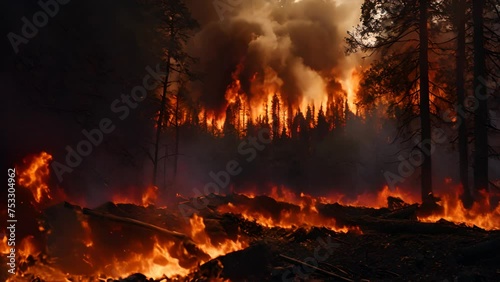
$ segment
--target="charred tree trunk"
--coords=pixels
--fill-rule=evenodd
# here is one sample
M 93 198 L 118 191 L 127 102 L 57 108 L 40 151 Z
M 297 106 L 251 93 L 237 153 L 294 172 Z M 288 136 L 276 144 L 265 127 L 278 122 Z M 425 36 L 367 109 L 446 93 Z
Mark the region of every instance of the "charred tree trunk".
M 471 195 L 468 184 L 469 180 L 468 175 L 468 149 L 467 126 L 467 121 L 464 108 L 465 98 L 465 77 L 464 77 L 466 61 L 466 23 L 465 10 L 466 0 L 456 0 L 455 5 L 456 9 L 455 24 L 457 28 L 457 39 L 456 62 L 456 86 L 458 110 L 457 121 L 459 126 L 458 131 L 459 163 L 459 167 L 460 181 L 463 188 L 462 203 L 463 201 L 464 206 L 470 208 L 472 204 Z
M 485 56 L 483 20 L 483 13 L 485 2 L 484 0 L 473 0 L 473 7 L 474 45 L 474 94 L 477 106 L 475 111 L 474 120 L 475 153 L 474 162 L 474 187 L 476 191 L 488 189 L 488 138 L 487 134 L 488 122 L 487 95 L 486 86 L 484 82 L 486 79 Z
M 422 201 L 424 202 L 432 192 L 432 174 L 431 151 L 431 131 L 430 116 L 429 93 L 429 73 L 428 50 L 429 41 L 428 38 L 428 0 L 421 0 L 420 3 L 419 36 L 420 44 L 419 55 L 420 77 L 420 110 L 421 132 L 421 148 L 423 157 L 423 161 L 421 169 L 421 185 Z
M 167 92 L 168 84 L 170 69 L 170 56 L 168 56 L 166 63 L 167 63 L 166 68 L 166 75 L 164 80 L 163 91 L 160 106 L 159 114 L 156 126 L 157 128 L 154 148 L 153 169 L 153 175 L 152 184 L 157 186 L 157 176 L 159 161 L 159 147 L 160 143 L 163 120 L 165 113 L 167 101 Z

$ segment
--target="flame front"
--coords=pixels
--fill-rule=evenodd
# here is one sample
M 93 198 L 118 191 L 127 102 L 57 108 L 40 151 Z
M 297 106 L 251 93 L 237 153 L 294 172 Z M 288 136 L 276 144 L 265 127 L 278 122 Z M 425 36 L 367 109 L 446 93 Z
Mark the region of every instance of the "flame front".
M 419 220 L 425 222 L 435 222 L 441 219 L 457 223 L 463 223 L 469 226 L 476 226 L 488 230 L 500 230 L 500 209 L 499 196 L 480 190 L 478 199 L 470 209 L 466 209 L 461 201 L 459 192 L 445 194 L 439 197 L 442 199 L 440 203 L 443 208 L 443 213 L 441 214 L 432 215 L 425 217 L 419 217 Z
M 339 226 L 334 218 L 328 218 L 320 215 L 316 207 L 319 200 L 302 192 L 299 197 L 292 191 L 282 186 L 273 186 L 269 197 L 279 202 L 285 203 L 287 207 L 284 208 L 277 214 L 257 205 L 255 206 L 247 206 L 243 204 L 236 204 L 229 202 L 228 204 L 219 206 L 218 211 L 222 213 L 229 213 L 240 214 L 245 220 L 254 221 L 262 226 L 269 227 L 294 228 L 300 226 L 308 228 L 315 226 L 323 226 L 338 232 L 348 233 L 349 231 L 357 233 L 362 233 L 358 227 Z M 257 199 L 253 193 L 244 193 L 248 198 Z M 291 203 L 296 206 L 290 206 Z

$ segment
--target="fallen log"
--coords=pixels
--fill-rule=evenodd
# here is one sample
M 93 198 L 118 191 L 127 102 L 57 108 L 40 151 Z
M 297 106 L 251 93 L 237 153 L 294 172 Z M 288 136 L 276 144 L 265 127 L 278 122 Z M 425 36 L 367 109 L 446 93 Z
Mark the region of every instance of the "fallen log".
M 78 206 L 65 202 L 65 207 L 76 210 L 81 210 L 82 213 L 86 215 L 114 222 L 131 225 L 147 229 L 155 232 L 159 234 L 181 242 L 186 250 L 191 254 L 196 256 L 202 260 L 206 260 L 211 258 L 210 256 L 200 249 L 192 239 L 188 236 L 182 233 L 170 230 L 154 225 L 134 219 L 125 217 L 117 216 L 112 214 L 100 212 L 90 209 L 86 208 L 82 208 Z
M 457 225 L 453 223 L 445 224 L 441 222 L 432 223 L 430 222 L 421 222 L 411 218 L 414 214 L 414 209 L 419 217 L 422 211 L 422 206 L 417 204 L 410 205 L 394 211 L 388 211 L 388 209 L 359 208 L 347 206 L 343 206 L 337 203 L 333 204 L 318 204 L 317 208 L 320 214 L 328 218 L 335 218 L 336 222 L 339 226 L 358 227 L 363 231 L 374 231 L 395 234 L 399 233 L 418 234 L 459 234 L 468 235 L 474 228 L 476 231 L 486 233 L 486 231 L 477 227 L 466 227 Z
M 144 222 L 135 219 L 124 217 L 122 217 L 111 214 L 99 212 L 87 208 L 83 208 L 82 211 L 83 214 L 101 218 L 120 223 L 124 223 L 148 229 L 179 240 L 184 241 L 191 241 L 193 240 L 184 234 L 179 232 L 173 231 L 163 228 Z
M 398 233 L 425 234 L 462 234 L 464 235 L 469 234 L 472 228 L 458 226 L 456 225 L 437 223 L 423 222 L 407 220 L 389 219 L 376 218 L 368 216 L 358 217 L 344 218 L 343 223 L 349 226 L 357 226 L 361 228 L 361 230 L 370 230 L 385 233 L 397 234 Z M 476 231 L 481 231 L 481 229 L 476 229 Z
M 419 207 L 419 205 L 417 204 L 413 204 L 408 206 L 400 208 L 389 213 L 383 216 L 383 218 L 388 219 L 405 219 L 416 220 L 417 216 L 417 211 Z
M 352 282 L 355 280 L 348 279 L 350 278 L 344 277 L 326 270 L 324 270 L 315 266 L 309 264 L 293 258 L 289 257 L 285 255 L 280 254 L 280 258 L 281 257 L 288 261 L 292 263 L 299 264 L 304 266 L 315 270 L 323 274 L 340 279 L 341 281 L 345 281 Z

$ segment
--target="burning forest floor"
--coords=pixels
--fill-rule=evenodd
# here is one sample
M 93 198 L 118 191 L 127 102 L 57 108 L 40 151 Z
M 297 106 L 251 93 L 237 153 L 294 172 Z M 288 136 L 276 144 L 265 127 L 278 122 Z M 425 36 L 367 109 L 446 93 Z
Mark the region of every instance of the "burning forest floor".
M 421 208 L 418 204 L 409 205 L 398 198 L 387 197 L 387 208 L 373 208 L 349 206 L 336 203 L 323 203 L 304 196 L 302 203 L 282 202 L 267 196 L 249 196 L 234 194 L 225 196 L 213 194 L 207 197 L 179 200 L 179 204 L 167 208 L 108 202 L 94 209 L 87 209 L 65 202 L 40 210 L 39 227 L 41 236 L 27 237 L 20 243 L 17 275 L 0 278 L 10 281 L 500 281 L 500 235 L 498 215 L 494 219 L 492 230 L 446 221 L 424 222 L 418 218 Z

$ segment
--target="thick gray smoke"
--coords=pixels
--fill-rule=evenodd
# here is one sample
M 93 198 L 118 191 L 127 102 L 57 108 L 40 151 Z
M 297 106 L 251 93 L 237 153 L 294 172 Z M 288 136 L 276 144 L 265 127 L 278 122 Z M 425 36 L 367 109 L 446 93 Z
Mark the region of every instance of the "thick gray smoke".
M 225 105 L 224 92 L 232 80 L 231 74 L 237 69 L 238 63 L 243 66 L 238 74 L 243 90 L 248 96 L 251 104 L 260 103 L 266 94 L 263 89 L 273 89 L 280 93 L 287 106 L 298 106 L 302 103 L 313 103 L 317 105 L 327 100 L 327 83 L 333 80 L 342 81 L 349 77 L 358 60 L 354 57 L 345 57 L 344 52 L 344 38 L 348 29 L 357 23 L 359 16 L 359 8 L 362 1 L 307 0 L 299 1 L 274 1 L 255 0 L 251 1 L 231 1 L 242 3 L 236 6 L 224 6 L 225 10 L 217 10 L 217 5 L 224 1 L 188 1 L 193 14 L 203 26 L 193 39 L 190 49 L 192 54 L 200 59 L 200 69 L 205 75 L 201 83 L 195 89 L 195 95 L 199 96 L 203 104 L 214 110 L 222 110 Z

